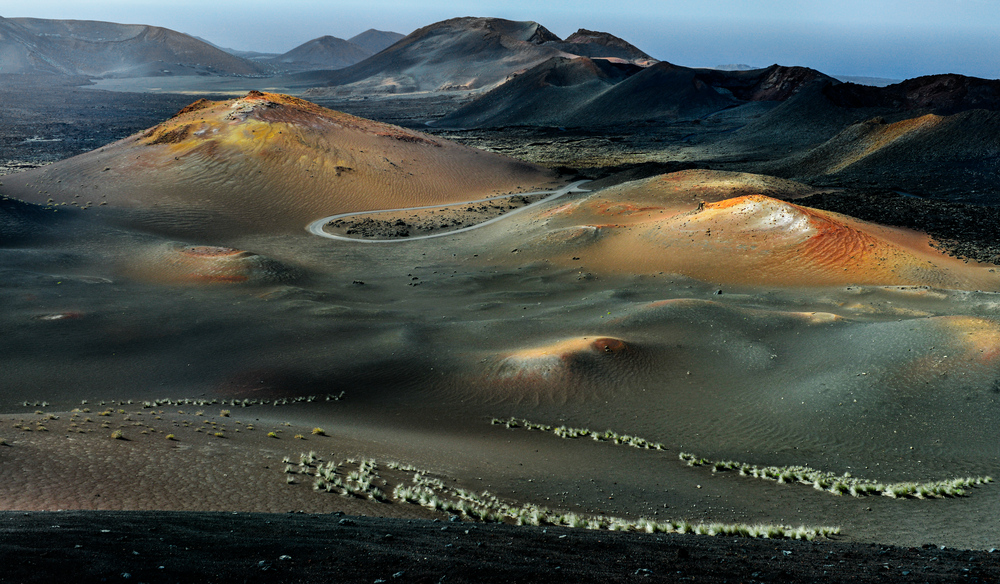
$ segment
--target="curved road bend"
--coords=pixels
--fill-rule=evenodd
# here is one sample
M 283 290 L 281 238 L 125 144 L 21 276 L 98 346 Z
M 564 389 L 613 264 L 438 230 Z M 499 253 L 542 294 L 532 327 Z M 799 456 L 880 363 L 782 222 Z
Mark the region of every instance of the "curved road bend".
M 516 193 L 451 204 L 441 204 L 406 208 L 363 211 L 339 214 L 315 220 L 306 226 L 306 230 L 315 235 L 331 239 L 359 243 L 394 243 L 448 236 L 468 231 L 489 225 L 543 203 L 551 201 L 569 193 L 578 192 L 588 192 L 579 186 L 590 181 L 581 180 L 568 185 L 554 191 L 540 191 L 525 193 Z M 407 211 L 438 208 L 478 203 L 515 196 L 530 196 L 551 193 L 548 197 L 483 222 L 456 230 L 420 236 L 388 239 L 362 239 L 345 237 L 331 234 L 324 231 L 323 227 L 330 222 L 347 217 L 379 213 Z

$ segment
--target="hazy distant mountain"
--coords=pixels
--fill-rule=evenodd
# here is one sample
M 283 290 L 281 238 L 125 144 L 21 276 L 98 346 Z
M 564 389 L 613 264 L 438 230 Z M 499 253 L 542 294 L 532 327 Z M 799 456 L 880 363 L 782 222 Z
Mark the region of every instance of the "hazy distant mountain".
M 852 83 L 869 86 L 882 87 L 899 83 L 904 80 L 898 79 L 859 76 L 836 75 L 834 77 L 840 81 L 847 83 Z
M 348 39 L 348 41 L 366 50 L 371 54 L 375 54 L 389 47 L 405 37 L 405 35 L 396 32 L 386 31 L 382 31 L 374 29 L 370 29 L 366 31 Z
M 0 73 L 50 73 L 99 77 L 131 77 L 172 74 L 189 75 L 210 73 L 226 75 L 251 75 L 266 72 L 266 67 L 230 54 L 188 35 L 164 28 L 144 25 L 127 25 L 97 21 L 51 20 L 28 18 L 0 18 Z
M 714 69 L 725 71 L 747 71 L 756 69 L 760 68 L 749 65 L 745 64 L 722 64 L 714 67 Z
M 277 53 L 266 53 L 255 51 L 245 50 L 241 50 L 220 46 L 202 37 L 195 35 L 188 35 L 196 39 L 206 43 L 216 48 L 233 55 L 247 59 L 254 60 L 275 58 L 280 55 Z
M 351 92 L 405 93 L 419 91 L 480 89 L 498 85 L 512 76 L 554 57 L 584 54 L 618 57 L 626 60 L 650 58 L 628 43 L 605 33 L 581 31 L 565 42 L 536 22 L 518 22 L 495 18 L 479 18 L 465 17 L 439 22 L 417 30 L 388 48 L 364 61 L 315 80 L 326 87 L 310 90 L 309 95 Z
M 373 53 L 349 41 L 327 35 L 307 42 L 275 58 L 276 62 L 284 64 L 298 64 L 313 69 L 338 69 L 352 65 L 370 57 Z
M 555 58 L 537 66 L 485 94 L 435 124 L 446 127 L 463 127 L 519 125 L 598 126 L 649 120 L 668 121 L 700 118 L 712 113 L 749 102 L 786 100 L 811 84 L 834 81 L 829 77 L 812 69 L 776 66 L 749 71 L 724 71 L 709 69 L 693 69 L 660 62 L 648 67 L 624 64 L 614 65 L 606 61 L 581 57 L 576 59 Z

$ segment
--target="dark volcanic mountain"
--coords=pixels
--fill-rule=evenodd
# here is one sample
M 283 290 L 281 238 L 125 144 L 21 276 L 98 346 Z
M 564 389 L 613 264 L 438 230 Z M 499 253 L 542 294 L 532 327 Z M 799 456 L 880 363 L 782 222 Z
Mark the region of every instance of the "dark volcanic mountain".
M 545 45 L 554 47 L 571 54 L 595 58 L 618 58 L 631 61 L 652 60 L 650 56 L 626 41 L 608 33 L 580 29 L 564 41 L 550 41 Z
M 1000 110 L 1000 80 L 991 80 L 952 74 L 943 74 L 918 77 L 884 87 L 876 87 L 847 83 L 830 87 L 823 93 L 836 105 L 849 108 L 866 107 L 884 107 L 903 110 L 925 110 L 940 114 L 949 114 L 972 109 Z
M 348 39 L 348 41 L 366 50 L 370 54 L 375 54 L 389 47 L 405 37 L 406 35 L 390 31 L 382 31 L 373 29 L 368 30 Z
M 309 95 L 348 91 L 398 93 L 454 89 L 473 89 L 494 85 L 503 81 L 513 72 L 525 69 L 561 53 L 558 49 L 542 46 L 543 42 L 560 39 L 536 22 L 519 22 L 489 18 L 457 18 L 433 24 L 419 29 L 379 54 L 347 68 L 329 73 L 326 84 L 331 88 L 312 90 Z
M 728 142 L 731 148 L 746 155 L 756 150 L 765 152 L 798 150 L 817 146 L 836 137 L 850 126 L 880 117 L 895 122 L 930 114 L 946 116 L 970 110 L 1000 111 L 1000 81 L 988 80 L 949 74 L 919 77 L 884 87 L 865 86 L 818 78 L 780 105 L 738 131 Z M 837 138 L 838 144 L 849 138 L 852 131 Z M 978 132 L 978 128 L 970 127 L 969 131 Z
M 170 74 L 187 75 L 210 73 L 229 75 L 250 75 L 265 72 L 265 67 L 230 54 L 190 36 L 165 28 L 142 25 L 128 25 L 96 21 L 52 20 L 28 18 L 0 19 L 0 69 L 4 73 L 35 73 L 81 75 L 97 77 L 132 77 Z
M 327 35 L 307 42 L 277 57 L 275 61 L 284 64 L 299 65 L 305 68 L 318 69 L 338 69 L 355 64 L 371 56 L 373 53 L 349 41 Z
M 880 117 L 851 125 L 814 149 L 777 162 L 761 165 L 760 169 L 779 176 L 794 177 L 814 183 L 835 186 L 870 187 L 875 180 L 901 191 L 968 203 L 996 205 L 998 193 L 996 178 L 1000 172 L 1000 161 L 995 154 L 1000 151 L 1000 112 L 974 109 L 947 116 L 927 114 L 891 123 Z
M 585 58 L 554 57 L 501 85 L 465 107 L 439 121 L 434 125 L 464 127 L 518 125 L 574 125 L 566 121 L 578 117 L 577 112 L 566 110 L 580 104 L 586 104 L 636 71 L 639 67 L 632 65 L 623 65 L 604 60 Z
M 318 95 L 360 92 L 400 93 L 441 90 L 472 90 L 496 86 L 516 74 L 554 57 L 584 54 L 603 54 L 620 58 L 649 58 L 645 54 L 617 38 L 603 33 L 589 33 L 593 38 L 580 33 L 571 38 L 574 42 L 565 42 L 536 22 L 518 22 L 495 18 L 478 18 L 466 17 L 444 21 L 419 29 L 380 53 L 355 65 L 328 74 L 320 83 L 325 86 L 310 90 L 309 95 Z
M 597 65 L 599 61 L 582 58 L 572 60 L 563 58 L 550 60 L 520 75 L 439 121 L 439 125 L 449 127 L 520 125 L 599 126 L 649 120 L 669 121 L 700 118 L 713 112 L 753 101 L 785 101 L 809 85 L 833 81 L 828 76 L 808 68 L 775 66 L 751 71 L 724 71 L 686 68 L 663 62 L 644 68 L 634 65 Z

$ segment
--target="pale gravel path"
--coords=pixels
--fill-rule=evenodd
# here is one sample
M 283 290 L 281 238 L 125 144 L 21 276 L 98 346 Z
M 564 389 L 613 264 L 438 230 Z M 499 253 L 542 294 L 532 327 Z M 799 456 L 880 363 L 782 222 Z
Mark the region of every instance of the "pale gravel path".
M 551 201 L 570 193 L 581 192 L 588 192 L 579 186 L 590 181 L 581 180 L 568 185 L 554 191 L 540 191 L 502 195 L 447 205 L 434 205 L 394 209 L 374 210 L 346 213 L 326 217 L 313 221 L 305 227 L 307 231 L 318 236 L 336 240 L 360 243 L 394 243 L 448 236 L 468 231 L 489 225 L 543 203 Z M 479 203 L 514 196 L 529 196 L 543 194 L 551 192 L 550 196 L 525 206 L 480 223 L 452 231 L 413 237 L 386 239 L 362 239 L 345 237 L 328 233 L 323 229 L 326 224 L 341 218 L 378 213 L 407 211 L 429 209 L 468 204 Z

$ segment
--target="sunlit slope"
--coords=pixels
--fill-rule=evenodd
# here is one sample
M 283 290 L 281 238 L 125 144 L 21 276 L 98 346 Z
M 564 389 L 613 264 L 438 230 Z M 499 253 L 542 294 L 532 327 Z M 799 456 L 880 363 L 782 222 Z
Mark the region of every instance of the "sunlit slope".
M 890 123 L 880 117 L 848 126 L 835 136 L 811 150 L 760 166 L 762 171 L 792 178 L 802 178 L 843 185 L 870 185 L 873 177 L 877 177 L 881 184 L 912 193 L 988 205 L 996 203 L 996 176 L 1000 166 L 996 154 L 1000 145 L 1000 112 L 977 109 L 950 115 L 927 114 Z
M 531 224 L 520 226 L 529 232 L 522 251 L 594 273 L 676 273 L 713 283 L 750 285 L 819 286 L 854 284 L 919 285 L 967 289 L 997 289 L 998 277 L 986 267 L 954 259 L 932 248 L 927 235 L 859 221 L 839 214 L 803 207 L 774 197 L 792 197 L 802 192 L 802 185 L 750 175 L 701 171 L 696 175 L 668 175 L 621 185 L 539 211 Z M 755 190 L 769 192 L 772 196 L 745 193 Z
M 555 175 L 539 167 L 459 145 L 416 132 L 336 112 L 293 97 L 253 91 L 244 98 L 220 102 L 199 101 L 158 126 L 95 151 L 39 169 L 4 178 L 4 194 L 33 202 L 75 205 L 82 208 L 142 210 L 141 219 L 165 231 L 204 231 L 237 229 L 252 232 L 298 232 L 311 220 L 337 213 L 458 202 L 520 189 L 532 189 L 549 185 Z
M 946 118 L 932 114 L 888 124 L 875 120 L 850 126 L 831 140 L 810 152 L 801 163 L 800 167 L 805 174 L 833 174 L 851 166 L 922 135 L 934 131 Z

